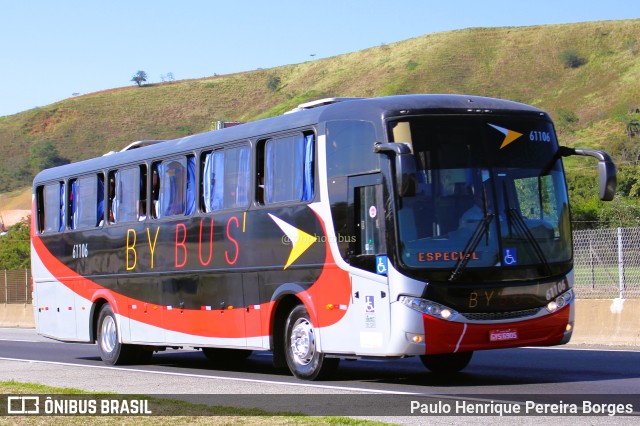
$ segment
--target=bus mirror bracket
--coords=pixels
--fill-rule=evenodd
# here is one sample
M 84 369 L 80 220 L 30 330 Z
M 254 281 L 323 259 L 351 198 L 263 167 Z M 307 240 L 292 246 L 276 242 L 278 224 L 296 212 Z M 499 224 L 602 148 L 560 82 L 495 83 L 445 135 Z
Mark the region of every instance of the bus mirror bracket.
M 398 196 L 410 196 L 415 195 L 416 187 L 416 163 L 410 148 L 408 144 L 404 143 L 376 143 L 374 146 L 374 152 L 379 153 L 384 153 L 394 157 L 396 187 Z
M 598 150 L 571 148 L 563 146 L 559 148 L 559 154 L 563 157 L 576 155 L 585 156 L 590 156 L 596 158 L 598 161 L 599 196 L 602 201 L 609 201 L 613 200 L 617 186 L 616 167 L 610 156 L 604 151 Z

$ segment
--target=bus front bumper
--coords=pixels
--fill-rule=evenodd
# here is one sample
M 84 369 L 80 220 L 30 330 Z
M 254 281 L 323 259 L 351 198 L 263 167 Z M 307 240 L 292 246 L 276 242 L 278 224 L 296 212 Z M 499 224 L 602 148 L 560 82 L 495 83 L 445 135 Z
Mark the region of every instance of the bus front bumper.
M 447 321 L 423 314 L 423 319 L 425 334 L 426 354 L 437 354 L 529 346 L 549 346 L 563 344 L 569 341 L 573 329 L 572 303 L 555 312 L 541 317 L 513 322 L 488 323 L 478 324 Z

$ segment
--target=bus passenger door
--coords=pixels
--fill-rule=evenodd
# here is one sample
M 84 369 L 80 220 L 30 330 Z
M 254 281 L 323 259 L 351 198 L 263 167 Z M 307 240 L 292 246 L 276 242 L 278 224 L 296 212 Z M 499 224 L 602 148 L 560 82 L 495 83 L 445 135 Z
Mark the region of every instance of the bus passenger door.
M 355 327 L 358 331 L 358 353 L 374 355 L 385 353 L 390 333 L 390 298 L 387 280 L 387 259 L 382 178 L 381 174 L 374 174 L 349 178 L 349 209 L 352 220 L 350 234 L 356 238 L 351 239 L 349 263 L 354 267 L 351 272 L 353 304 Z

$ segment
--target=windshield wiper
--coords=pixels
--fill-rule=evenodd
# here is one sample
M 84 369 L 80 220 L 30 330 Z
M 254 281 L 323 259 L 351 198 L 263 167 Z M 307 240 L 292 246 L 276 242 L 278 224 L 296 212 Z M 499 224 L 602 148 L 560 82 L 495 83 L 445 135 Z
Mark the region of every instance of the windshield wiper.
M 462 253 L 462 255 L 457 262 L 455 267 L 448 279 L 451 282 L 457 280 L 466 267 L 471 257 L 471 255 L 475 250 L 480 242 L 484 234 L 488 232 L 489 226 L 494 217 L 494 214 L 486 213 L 483 219 L 479 221 L 472 235 L 468 241 Z
M 548 275 L 552 274 L 550 266 L 544 252 L 526 224 L 520 213 L 515 208 L 508 208 L 506 210 L 508 217 L 512 222 L 517 233 L 525 238 L 530 244 L 532 249 L 546 269 Z

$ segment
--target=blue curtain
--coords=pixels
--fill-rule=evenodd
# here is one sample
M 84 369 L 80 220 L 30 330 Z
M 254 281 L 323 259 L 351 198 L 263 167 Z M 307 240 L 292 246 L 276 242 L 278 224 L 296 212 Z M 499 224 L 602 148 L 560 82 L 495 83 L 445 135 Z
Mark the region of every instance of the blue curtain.
M 193 214 L 195 211 L 195 176 L 196 164 L 194 155 L 187 158 L 187 176 L 186 195 L 187 201 L 186 210 L 186 214 L 189 215 Z
M 212 208 L 213 180 L 213 163 L 212 154 L 210 153 L 205 155 L 204 163 L 202 181 L 203 181 L 202 192 L 203 201 L 204 207 L 205 212 L 210 212 L 214 209 Z
M 164 208 L 163 204 L 164 202 L 163 189 L 162 187 L 164 183 L 163 174 L 163 163 L 159 163 L 155 165 L 155 170 L 157 171 L 158 179 L 157 189 L 158 191 L 158 198 L 156 202 L 155 209 L 156 215 L 158 219 L 164 216 Z
M 103 178 L 100 174 L 98 177 L 97 200 L 97 215 L 96 226 L 99 226 L 101 222 L 104 218 L 104 183 Z
M 224 151 L 218 151 L 211 154 L 212 160 L 212 166 L 210 178 L 212 192 L 211 205 L 211 211 L 222 209 L 224 206 L 224 176 L 225 170 L 224 155 Z
M 293 158 L 290 159 L 290 164 L 293 164 L 292 176 L 291 177 L 292 187 L 290 187 L 290 193 L 286 200 L 299 201 L 303 199 L 304 181 L 304 163 L 305 139 L 303 136 L 295 137 L 294 146 Z
M 65 226 L 65 187 L 64 182 L 60 182 L 60 199 L 59 220 L 60 218 L 59 227 L 59 231 L 63 231 Z
M 304 142 L 304 183 L 302 200 L 307 201 L 312 200 L 314 196 L 313 170 L 314 162 L 314 134 L 305 135 Z
M 250 151 L 249 147 L 239 147 L 237 182 L 235 206 L 237 207 L 242 206 L 247 206 L 249 201 L 250 171 Z
M 80 203 L 78 199 L 78 181 L 74 180 L 71 185 L 71 195 L 70 193 L 71 203 L 72 218 L 70 225 L 71 229 L 77 229 L 78 227 L 80 212 Z
M 114 223 L 120 222 L 120 216 L 119 207 L 121 203 L 121 190 L 122 186 L 120 180 L 120 172 L 116 171 L 114 174 L 115 186 L 114 195 L 111 208 L 112 208 Z

